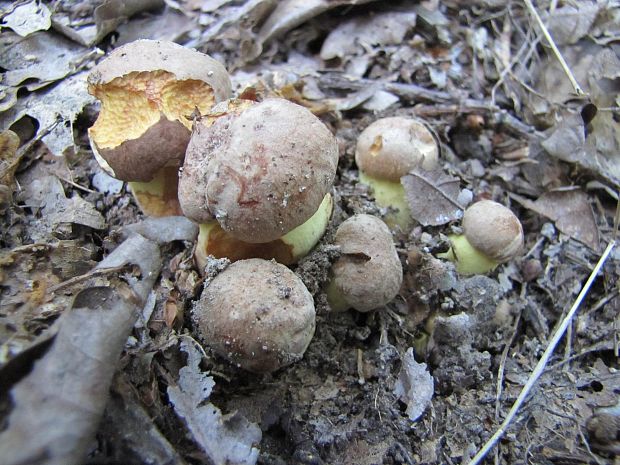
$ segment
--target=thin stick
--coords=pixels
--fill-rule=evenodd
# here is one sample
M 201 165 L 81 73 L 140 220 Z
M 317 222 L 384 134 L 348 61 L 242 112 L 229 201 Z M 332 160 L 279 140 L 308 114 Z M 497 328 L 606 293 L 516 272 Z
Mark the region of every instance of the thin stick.
M 48 293 L 55 293 L 66 288 L 80 283 L 94 277 L 101 276 L 108 274 L 122 271 L 128 268 L 126 264 L 121 266 L 104 268 L 94 269 L 82 275 L 76 276 L 58 284 L 49 288 Z
M 541 29 L 551 48 L 572 85 L 577 95 L 586 95 L 576 80 L 568 65 L 561 54 L 549 32 L 535 8 L 531 1 L 532 0 L 523 0 L 528 9 L 535 19 Z
M 554 334 L 547 348 L 531 374 L 528 380 L 502 423 L 497 430 L 472 459 L 468 465 L 478 465 L 504 434 L 533 387 L 544 371 L 547 364 L 556 346 L 564 334 L 574 315 L 590 289 L 595 279 L 611 252 L 616 243 L 613 239 L 608 245 L 589 277 L 571 308 L 562 322 Z

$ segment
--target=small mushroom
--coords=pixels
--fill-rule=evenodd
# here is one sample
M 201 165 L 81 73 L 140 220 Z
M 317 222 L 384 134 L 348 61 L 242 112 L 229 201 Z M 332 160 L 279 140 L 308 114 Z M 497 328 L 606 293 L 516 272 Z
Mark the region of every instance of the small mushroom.
M 315 311 L 313 299 L 301 280 L 290 270 L 277 262 L 258 259 L 236 261 L 214 278 L 204 290 L 199 301 L 194 305 L 193 316 L 201 339 L 220 355 L 246 370 L 257 373 L 269 373 L 301 359 L 315 332 Z
M 377 204 L 382 207 L 391 208 L 395 211 L 386 215 L 386 222 L 392 227 L 398 225 L 404 230 L 408 229 L 412 221 L 405 195 L 404 189 L 400 182 L 401 178 L 414 168 L 421 167 L 427 170 L 434 169 L 438 163 L 438 148 L 433 136 L 423 123 L 417 120 L 403 117 L 390 117 L 380 119 L 371 124 L 360 134 L 356 148 L 355 159 L 360 172 L 360 182 L 369 186 Z
M 182 163 L 190 137 L 194 112 L 205 113 L 216 103 L 230 97 L 231 83 L 225 68 L 217 61 L 206 55 L 174 43 L 165 41 L 138 40 L 117 48 L 91 71 L 88 78 L 88 91 L 102 102 L 98 119 L 88 131 L 92 149 L 98 162 L 108 174 L 129 183 L 137 202 L 145 214 L 156 216 L 181 214 L 177 198 L 178 170 Z
M 338 147 L 334 137 L 324 124 L 307 109 L 283 99 L 270 98 L 258 103 L 246 100 L 233 100 L 217 105 L 209 115 L 197 123 L 188 148 L 179 183 L 179 201 L 185 216 L 202 224 L 196 255 L 199 264 L 209 255 L 234 259 L 256 257 L 281 259 L 289 265 L 309 251 L 323 235 L 331 214 L 333 203 L 329 194 L 335 176 L 338 159 Z M 272 252 L 279 247 L 283 253 Z M 274 241 L 284 244 L 274 246 Z
M 439 258 L 446 258 L 454 262 L 458 272 L 465 275 L 482 274 L 495 269 L 499 264 L 507 262 L 519 254 L 523 246 L 524 238 L 522 226 L 519 220 L 511 210 L 496 202 L 489 200 L 483 200 L 473 204 L 465 210 L 462 221 L 463 234 L 450 236 L 451 248 L 444 254 L 440 254 Z
M 398 294 L 403 278 L 402 266 L 396 251 L 389 228 L 383 221 L 376 217 L 364 214 L 358 214 L 344 221 L 337 230 L 334 243 L 340 246 L 342 254 L 332 267 L 330 281 L 327 288 L 327 296 L 331 309 L 338 312 L 352 307 L 361 312 L 367 312 L 386 305 Z

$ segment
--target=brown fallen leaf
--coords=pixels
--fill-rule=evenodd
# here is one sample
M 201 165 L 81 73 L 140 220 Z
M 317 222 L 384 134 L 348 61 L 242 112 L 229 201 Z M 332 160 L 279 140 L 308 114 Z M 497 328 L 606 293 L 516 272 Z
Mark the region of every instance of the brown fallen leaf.
M 599 251 L 599 232 L 594 215 L 587 194 L 578 189 L 571 190 L 559 190 L 547 192 L 540 196 L 535 202 L 515 194 L 510 195 L 525 207 L 540 214 L 552 220 L 560 231 L 596 251 Z
M 442 225 L 462 217 L 464 207 L 459 200 L 461 194 L 460 179 L 446 175 L 441 169 L 428 171 L 418 168 L 401 178 L 401 183 L 405 189 L 406 197 L 413 218 L 424 226 L 433 226 Z

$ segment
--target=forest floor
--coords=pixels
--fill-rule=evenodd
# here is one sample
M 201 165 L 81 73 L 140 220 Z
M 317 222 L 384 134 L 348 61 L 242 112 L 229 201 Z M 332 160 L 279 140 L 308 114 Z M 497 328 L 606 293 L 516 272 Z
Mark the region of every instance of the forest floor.
M 242 0 L 90 2 L 64 0 L 56 2 L 2 2 L 0 129 L 11 129 L 20 139 L 0 133 L 0 450 L 10 463 L 158 464 L 209 463 L 270 464 L 466 464 L 500 426 L 616 230 L 620 173 L 620 7 L 616 1 L 540 2 L 489 0 L 466 1 Z M 327 233 L 313 252 L 293 268 L 314 296 L 317 312 L 316 333 L 302 360 L 267 376 L 242 372 L 198 343 L 190 313 L 205 284 L 192 260 L 195 232 L 170 218 L 156 225 L 146 223 L 127 186 L 104 173 L 92 155 L 86 132 L 97 116 L 98 104 L 86 91 L 86 74 L 109 50 L 138 38 L 169 39 L 209 54 L 227 66 L 235 95 L 250 87 L 259 94 L 281 95 L 314 111 L 336 136 L 341 155 L 334 187 L 335 211 Z M 522 255 L 484 276 L 458 276 L 452 265 L 434 257 L 448 248 L 447 236 L 458 229 L 458 221 L 393 231 L 405 281 L 395 301 L 371 313 L 331 312 L 323 288 L 337 254 L 331 244 L 338 224 L 356 213 L 386 215 L 360 180 L 354 157 L 358 135 L 374 120 L 396 115 L 420 118 L 431 130 L 440 146 L 440 168 L 478 199 L 493 199 L 511 208 L 523 223 L 525 246 Z M 620 249 L 614 248 L 525 402 L 484 464 L 608 464 L 620 453 L 619 293 Z M 136 323 L 105 309 L 112 301 L 133 309 L 127 285 L 147 300 Z M 118 252 L 132 224 L 145 238 Z M 536 21 L 535 8 L 559 49 L 555 52 Z M 73 322 L 83 308 L 96 316 Z M 415 397 L 429 391 L 433 398 Z

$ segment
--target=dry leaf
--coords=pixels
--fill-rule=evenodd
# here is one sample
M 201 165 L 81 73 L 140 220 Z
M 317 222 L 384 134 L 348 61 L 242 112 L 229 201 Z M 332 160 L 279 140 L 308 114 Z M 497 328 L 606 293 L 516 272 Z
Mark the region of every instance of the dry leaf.
M 86 105 L 94 103 L 95 99 L 87 91 L 86 78 L 87 72 L 82 72 L 65 79 L 54 87 L 46 91 L 32 93 L 17 102 L 14 106 L 4 113 L 0 113 L 0 128 L 8 127 L 28 115 L 37 120 L 39 124 L 38 135 L 54 155 L 60 156 L 64 155 L 65 150 L 74 146 L 73 133 L 73 124 L 78 115 Z
M 413 348 L 409 348 L 402 359 L 402 367 L 394 388 L 394 393 L 401 401 L 407 405 L 406 412 L 412 422 L 417 420 L 424 412 L 431 402 L 434 392 L 434 382 L 425 363 L 417 363 L 414 357 Z
M 188 354 L 188 364 L 180 370 L 178 385 L 168 387 L 168 396 L 177 414 L 184 419 L 197 444 L 202 448 L 212 462 L 218 464 L 241 465 L 254 465 L 258 458 L 259 451 L 255 446 L 259 444 L 262 435 L 259 427 L 250 422 L 237 412 L 223 416 L 219 409 L 210 403 L 206 402 L 215 384 L 211 377 L 202 372 L 199 366 L 202 355 L 195 347 L 182 340 L 181 349 Z
M 418 168 L 401 178 L 401 183 L 404 187 L 408 204 L 413 218 L 424 226 L 438 226 L 461 218 L 464 206 L 458 201 L 461 194 L 460 179 L 446 175 L 441 169 L 428 171 Z
M 349 4 L 361 4 L 369 2 L 373 0 L 282 0 L 264 23 L 257 37 L 256 44 L 255 56 L 259 56 L 262 51 L 262 45 L 270 40 L 279 36 L 313 18 L 324 12 L 336 7 Z
M 11 29 L 20 36 L 25 37 L 34 32 L 41 30 L 47 30 L 51 25 L 51 13 L 47 6 L 37 0 L 35 0 L 19 5 L 13 9 L 13 11 L 4 17 L 2 26 Z
M 589 33 L 601 6 L 582 1 L 581 4 L 577 3 L 576 6 L 567 5 L 556 9 L 544 19 L 550 33 L 553 38 L 556 45 L 574 44 Z
M 72 22 L 74 10 L 70 9 L 64 12 L 57 12 L 52 16 L 52 21 L 55 28 L 71 39 L 85 46 L 89 47 L 97 43 L 107 35 L 112 32 L 129 18 L 139 12 L 156 10 L 164 6 L 164 0 L 131 0 L 127 1 L 113 0 L 106 0 L 96 7 L 93 14 L 94 24 L 91 22 L 80 21 Z
M 587 194 L 577 189 L 572 190 L 561 190 L 548 192 L 540 196 L 535 202 L 517 195 L 511 196 L 524 206 L 552 220 L 561 232 L 583 243 L 595 251 L 599 251 L 599 233 L 594 215 Z
M 370 16 L 366 15 L 355 17 L 342 23 L 329 33 L 322 46 L 320 55 L 323 60 L 327 60 L 335 58 L 346 58 L 363 53 L 368 46 L 382 46 L 402 43 L 408 31 L 415 27 L 416 13 L 412 11 L 389 11 Z

